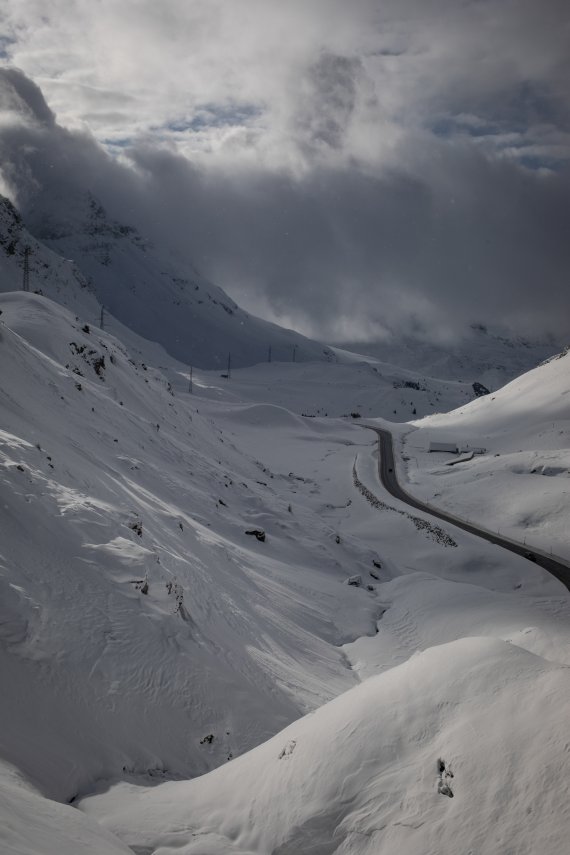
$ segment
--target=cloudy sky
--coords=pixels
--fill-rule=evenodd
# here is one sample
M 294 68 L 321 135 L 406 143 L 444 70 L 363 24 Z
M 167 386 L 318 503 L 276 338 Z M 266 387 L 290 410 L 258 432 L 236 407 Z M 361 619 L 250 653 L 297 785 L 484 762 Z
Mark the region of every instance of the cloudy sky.
M 184 254 L 247 309 L 327 340 L 374 339 L 391 330 L 445 338 L 472 321 L 505 323 L 519 331 L 551 331 L 570 338 L 570 3 L 562 0 L 149 0 L 3 0 L 0 16 L 0 169 L 3 188 L 26 210 L 39 194 L 89 187 L 113 213 Z

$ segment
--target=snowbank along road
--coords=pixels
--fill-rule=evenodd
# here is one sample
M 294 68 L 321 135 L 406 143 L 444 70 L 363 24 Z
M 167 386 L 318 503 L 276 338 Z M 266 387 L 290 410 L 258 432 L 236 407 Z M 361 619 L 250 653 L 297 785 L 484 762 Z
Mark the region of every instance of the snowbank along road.
M 374 427 L 367 427 L 378 434 L 379 459 L 378 464 L 378 471 L 380 480 L 385 489 L 397 499 L 411 506 L 455 525 L 492 543 L 496 544 L 537 563 L 561 581 L 570 592 L 570 566 L 559 558 L 535 550 L 531 550 L 528 545 L 521 544 L 479 527 L 471 523 L 433 507 L 415 498 L 407 493 L 398 482 L 396 477 L 392 436 L 389 431 Z

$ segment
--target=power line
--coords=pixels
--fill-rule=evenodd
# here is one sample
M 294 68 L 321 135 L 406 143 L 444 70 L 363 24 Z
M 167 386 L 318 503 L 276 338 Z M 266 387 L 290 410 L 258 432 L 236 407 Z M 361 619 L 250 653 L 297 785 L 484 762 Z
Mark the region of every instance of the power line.
M 23 292 L 29 292 L 29 263 L 30 247 L 26 246 L 24 250 L 23 280 Z

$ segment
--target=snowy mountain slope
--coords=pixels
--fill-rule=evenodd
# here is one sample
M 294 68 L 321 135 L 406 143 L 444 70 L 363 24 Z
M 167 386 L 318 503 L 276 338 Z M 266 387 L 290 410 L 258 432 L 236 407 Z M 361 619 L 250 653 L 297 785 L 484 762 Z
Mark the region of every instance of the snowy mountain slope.
M 362 356 L 334 350 L 339 362 L 265 362 L 246 368 L 231 368 L 231 377 L 227 379 L 227 370 L 204 371 L 193 369 L 193 387 L 204 399 L 277 404 L 307 417 L 351 417 L 352 412 L 364 416 L 383 416 L 398 423 L 413 417 L 451 409 L 478 396 L 473 384 L 441 380 L 375 361 L 364 361 Z M 169 356 L 160 345 L 144 339 L 108 315 L 104 327 L 127 345 L 140 361 L 159 366 L 174 388 L 183 393 L 189 390 L 189 368 Z
M 170 260 L 160 259 L 152 248 L 135 230 L 112 221 L 91 195 L 73 197 L 75 204 L 54 204 L 54 211 L 35 216 L 35 232 L 46 244 L 32 236 L 9 200 L 0 198 L 0 291 L 21 289 L 25 246 L 30 247 L 30 289 L 57 301 L 91 324 L 100 326 L 101 305 L 105 306 L 104 326 L 141 353 L 141 361 L 164 365 L 175 385 L 183 365 L 218 366 L 217 372 L 207 384 L 215 387 L 220 369 L 226 370 L 230 352 L 234 386 L 238 385 L 236 397 L 287 403 L 293 400 L 299 412 L 309 415 L 347 415 L 353 412 L 401 421 L 442 410 L 446 411 L 476 397 L 482 391 L 472 382 L 441 380 L 420 371 L 412 371 L 336 349 L 331 349 L 246 314 L 219 289 L 203 280 L 194 270 L 181 275 Z M 289 364 L 276 383 L 274 366 L 282 362 Z M 258 361 L 259 366 L 238 372 L 236 366 Z M 327 373 L 320 372 L 322 361 L 331 363 Z M 339 383 L 344 387 L 341 395 L 333 393 Z M 77 259 L 81 271 L 67 256 Z
M 99 317 L 100 307 L 88 281 L 73 262 L 52 251 L 30 234 L 17 210 L 8 199 L 0 195 L 0 292 L 21 290 L 23 285 L 24 256 L 26 247 L 30 249 L 29 262 L 30 290 L 40 292 L 51 299 L 64 305 L 72 312 L 86 319 L 94 319 Z
M 189 853 L 295 853 L 299 852 L 428 855 L 457 852 L 559 853 L 565 849 L 566 788 L 555 785 L 566 778 L 569 745 L 565 733 L 565 706 L 570 690 L 569 670 L 547 662 L 507 642 L 480 638 L 470 638 L 432 648 L 352 689 L 230 765 L 188 783 L 167 783 L 152 789 L 122 786 L 82 803 L 88 814 L 99 819 L 137 852 Z
M 533 368 L 542 361 L 560 350 L 561 343 L 547 337 L 534 339 L 530 337 L 516 336 L 507 330 L 495 329 L 475 322 L 459 340 L 441 343 L 404 335 L 399 332 L 384 341 L 365 343 L 347 343 L 347 348 L 379 360 L 391 363 L 416 372 L 423 372 L 431 376 L 447 380 L 478 381 L 491 390 L 496 390 L 517 376 Z
M 385 512 L 377 514 L 355 497 L 342 522 L 342 537 L 358 531 L 369 544 L 381 528 L 382 559 L 405 574 L 408 561 L 423 569 L 378 585 L 378 594 L 384 609 L 376 634 L 343 646 L 348 658 L 365 681 L 229 765 L 194 781 L 164 784 L 151 789 L 137 781 L 119 783 L 83 800 L 81 808 L 137 851 L 197 853 L 391 853 L 447 855 L 457 851 L 558 853 L 563 848 L 568 819 L 563 788 L 552 794 L 549 782 L 565 778 L 568 761 L 565 712 L 569 689 L 567 675 L 569 640 L 567 595 L 561 590 L 559 597 L 520 596 L 521 588 L 531 590 L 545 574 L 536 567 L 456 531 L 458 549 L 443 549 L 411 533 L 405 520 Z M 284 454 L 258 424 L 250 443 L 273 460 Z M 359 473 L 368 480 L 374 468 L 374 458 L 359 455 Z M 558 586 L 542 582 L 544 593 Z
M 182 269 L 172 257 L 163 256 L 133 228 L 114 221 L 90 192 L 68 195 L 64 199 L 51 192 L 48 206 L 44 201 L 27 214 L 35 237 L 31 234 L 10 201 L 0 196 L 0 290 L 7 291 L 21 288 L 24 247 L 30 246 L 30 288 L 58 301 L 87 321 L 99 325 L 101 304 L 106 308 L 106 325 L 123 339 L 130 338 L 146 351 L 154 341 L 179 362 L 196 367 L 226 369 L 230 353 L 232 367 L 272 362 L 302 363 L 327 361 L 355 367 L 355 399 L 363 371 L 375 370 L 392 385 L 395 394 L 350 401 L 351 409 L 401 420 L 455 407 L 477 395 L 474 384 L 482 382 L 491 388 L 525 370 L 553 352 L 553 343 L 530 344 L 523 340 L 512 341 L 475 328 L 471 340 L 462 344 L 458 356 L 429 344 L 403 339 L 377 349 L 363 345 L 363 352 L 381 355 L 368 357 L 325 346 L 245 313 L 221 290 L 185 265 Z M 327 412 L 327 408 L 308 405 L 303 409 L 311 414 Z M 317 388 L 314 379 L 303 377 L 302 382 Z
M 374 438 L 355 421 L 301 417 L 308 393 L 290 374 L 311 367 L 274 364 L 244 371 L 247 383 L 198 370 L 192 396 L 181 366 L 168 361 L 168 378 L 116 341 L 43 297 L 18 293 L 0 295 L 0 407 L 0 510 L 3 536 L 0 561 L 0 681 L 7 687 L 0 709 L 0 847 L 12 855 L 79 855 L 126 850 L 116 834 L 140 851 L 216 852 L 406 852 L 508 851 L 506 841 L 525 851 L 557 852 L 568 827 L 561 789 L 547 793 L 546 782 L 564 777 L 567 688 L 569 605 L 563 586 L 535 565 L 467 534 L 450 529 L 451 542 L 416 524 L 395 502 L 375 508 L 357 488 L 356 476 L 378 494 Z M 321 363 L 323 394 L 341 410 L 352 393 L 348 375 L 334 387 L 327 363 Z M 454 800 L 438 793 L 437 757 L 452 765 Z M 92 818 L 45 797 L 82 803 Z M 141 799 L 143 788 L 169 781 Z M 265 541 L 245 532 L 263 528 Z
M 408 459 L 407 470 L 411 491 L 494 530 L 500 525 L 502 533 L 536 546 L 568 557 L 567 522 L 570 509 L 570 384 L 568 371 L 570 356 L 565 351 L 488 396 L 449 413 L 431 416 L 414 423 L 417 428 L 405 438 L 403 448 Z M 450 441 L 484 447 L 487 453 L 450 467 L 451 455 L 426 454 L 430 441 Z
M 74 260 L 88 280 L 101 303 L 122 323 L 147 340 L 159 342 L 176 360 L 204 368 L 225 367 L 230 353 L 233 366 L 249 365 L 267 360 L 270 347 L 274 359 L 284 361 L 297 360 L 335 360 L 332 350 L 293 331 L 284 329 L 245 312 L 219 288 L 206 280 L 186 263 L 179 263 L 165 250 L 161 251 L 146 240 L 132 227 L 114 220 L 91 193 L 86 191 L 67 194 L 61 198 L 52 193 L 41 195 L 25 216 L 34 235 L 54 251 Z
M 1 501 L 4 532 L 11 532 L 2 549 L 2 671 L 4 684 L 18 687 L 2 704 L 1 752 L 49 794 L 66 800 L 100 775 L 130 769 L 168 768 L 171 772 L 197 773 L 239 752 L 354 682 L 337 644 L 373 629 L 374 604 L 368 595 L 341 585 L 349 573 L 333 556 L 335 546 L 327 521 L 307 530 L 286 508 L 296 497 L 300 483 L 286 473 L 277 476 L 279 491 L 267 485 L 270 476 L 261 463 L 238 452 L 214 425 L 169 391 L 166 381 L 154 371 L 132 364 L 123 348 L 105 334 L 81 325 L 58 306 L 36 295 L 9 294 L 1 296 L 2 400 L 3 417 Z M 265 545 L 243 532 L 260 524 L 273 532 Z M 302 554 L 291 564 L 291 540 L 303 542 Z M 351 571 L 363 560 L 357 548 L 351 555 Z M 47 730 L 36 725 L 38 708 L 43 709 Z M 199 742 L 213 730 L 218 735 L 214 744 Z M 323 570 L 323 555 L 331 552 L 331 567 Z
M 44 798 L 30 786 L 14 768 L 0 761 L 0 850 L 8 855 L 82 855 L 127 855 L 133 851 L 120 842 L 116 836 L 104 830 L 99 823 L 91 820 L 72 807 Z

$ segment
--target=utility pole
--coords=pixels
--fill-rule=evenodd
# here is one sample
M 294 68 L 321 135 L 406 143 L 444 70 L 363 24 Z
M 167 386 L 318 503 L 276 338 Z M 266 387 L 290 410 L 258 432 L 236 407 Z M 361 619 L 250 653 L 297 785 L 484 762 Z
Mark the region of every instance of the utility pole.
M 105 309 L 103 305 L 101 306 L 100 319 L 100 329 L 104 331 L 104 315 Z
M 229 380 L 231 377 L 231 352 L 230 354 L 229 352 L 228 357 L 227 377 Z
M 189 381 L 189 393 L 193 393 L 193 368 L 194 367 L 190 366 Z
M 271 363 L 272 359 L 272 351 L 271 344 L 268 349 L 268 362 Z
M 292 360 L 294 362 L 296 362 L 296 354 L 297 344 L 293 345 Z
M 23 292 L 29 292 L 29 263 L 30 247 L 26 245 L 24 252 L 23 280 Z

